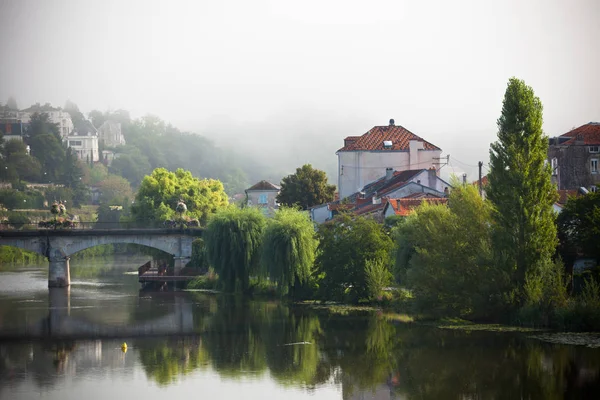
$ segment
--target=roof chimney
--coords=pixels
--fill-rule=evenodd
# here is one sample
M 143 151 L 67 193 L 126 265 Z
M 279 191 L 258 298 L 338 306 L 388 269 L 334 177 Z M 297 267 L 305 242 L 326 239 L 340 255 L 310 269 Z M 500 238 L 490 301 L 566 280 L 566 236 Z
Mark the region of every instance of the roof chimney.
M 394 170 L 393 172 L 393 168 L 388 167 L 387 169 L 386 167 L 386 175 L 385 179 L 386 181 L 390 180 L 393 176 Z
M 390 119 L 389 122 L 389 126 L 395 126 L 395 122 L 394 119 Z

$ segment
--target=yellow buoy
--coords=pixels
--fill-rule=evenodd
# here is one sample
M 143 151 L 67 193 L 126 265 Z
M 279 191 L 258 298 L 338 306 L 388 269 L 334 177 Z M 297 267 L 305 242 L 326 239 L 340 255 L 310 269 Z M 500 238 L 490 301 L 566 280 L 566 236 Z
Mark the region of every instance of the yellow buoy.
M 127 350 L 127 345 L 124 341 L 121 346 L 122 353 L 123 352 L 125 353 Z

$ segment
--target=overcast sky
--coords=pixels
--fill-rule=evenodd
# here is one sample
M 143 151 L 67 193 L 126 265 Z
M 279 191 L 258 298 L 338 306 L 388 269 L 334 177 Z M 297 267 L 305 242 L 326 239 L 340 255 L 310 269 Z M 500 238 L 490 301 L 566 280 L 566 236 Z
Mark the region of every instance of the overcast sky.
M 544 132 L 553 137 L 590 121 L 600 121 L 600 0 L 424 1 L 279 0 L 203 1 L 61 1 L 0 0 L 0 102 L 14 95 L 22 109 L 37 101 L 63 106 L 67 98 L 77 103 L 82 111 L 125 108 L 137 116 L 152 112 L 179 127 L 218 138 L 219 143 L 250 145 L 260 140 L 292 143 L 295 150 L 288 153 L 294 162 L 312 161 L 321 166 L 324 161 L 314 159 L 311 149 L 328 164 L 336 165 L 335 151 L 342 146 L 344 136 L 362 134 L 375 125 L 385 125 L 390 118 L 443 149 L 445 154 L 470 165 L 488 159 L 489 143 L 496 138 L 496 124 L 508 78 L 516 76 L 532 86 L 544 105 Z M 457 172 L 466 167 L 455 161 L 452 166 Z

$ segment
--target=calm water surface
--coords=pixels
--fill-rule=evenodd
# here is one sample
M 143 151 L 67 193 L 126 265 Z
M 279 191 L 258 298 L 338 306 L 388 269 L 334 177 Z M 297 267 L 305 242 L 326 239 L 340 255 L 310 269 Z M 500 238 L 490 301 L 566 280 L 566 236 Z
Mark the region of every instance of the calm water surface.
M 73 284 L 69 291 L 47 289 L 47 267 L 24 267 L 0 274 L 0 399 L 174 399 L 178 398 L 263 399 L 577 399 L 585 398 L 600 399 L 600 349 L 550 344 L 519 334 L 452 331 L 385 321 L 379 314 L 333 315 L 300 307 L 291 308 L 276 302 L 245 301 L 231 296 L 194 292 L 156 293 L 140 292 L 136 276 L 125 272 L 134 269 L 146 260 L 110 260 L 72 264 Z M 126 353 L 120 349 L 123 341 L 128 345 Z

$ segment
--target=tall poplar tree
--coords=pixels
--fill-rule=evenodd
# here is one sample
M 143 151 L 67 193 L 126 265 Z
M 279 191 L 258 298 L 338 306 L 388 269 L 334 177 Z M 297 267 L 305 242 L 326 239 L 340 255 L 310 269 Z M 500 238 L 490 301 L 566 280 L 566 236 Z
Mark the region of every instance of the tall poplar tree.
M 508 271 L 515 296 L 514 301 L 517 306 L 529 301 L 536 302 L 542 294 L 544 280 L 551 271 L 551 259 L 557 244 L 553 210 L 552 206 L 556 198 L 556 189 L 551 182 L 550 166 L 545 163 L 547 156 L 548 140 L 542 133 L 542 104 L 532 89 L 519 79 L 510 78 L 505 94 L 501 115 L 497 122 L 498 126 L 498 140 L 491 145 L 489 183 L 486 193 L 494 208 L 495 222 L 494 250 L 496 254 L 496 258 Z

